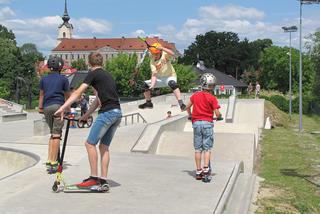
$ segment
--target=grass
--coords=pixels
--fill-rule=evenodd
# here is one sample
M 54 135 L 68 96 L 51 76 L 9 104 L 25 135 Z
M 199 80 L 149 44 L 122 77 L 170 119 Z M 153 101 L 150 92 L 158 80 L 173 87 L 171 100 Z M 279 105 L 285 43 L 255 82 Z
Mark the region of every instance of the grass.
M 258 207 L 257 213 L 280 213 L 320 213 L 320 136 L 309 134 L 313 131 L 320 131 L 320 116 L 303 116 L 303 126 L 304 130 L 301 134 L 297 131 L 299 119 L 297 115 L 293 115 L 292 120 L 288 120 L 282 111 L 275 109 L 272 105 L 266 104 L 266 110 L 276 118 L 280 118 L 278 126 L 270 130 L 264 130 L 262 134 L 260 161 L 259 176 L 265 179 L 260 187 L 258 199 L 257 203 Z M 264 194 L 266 191 L 274 193 L 272 194 Z

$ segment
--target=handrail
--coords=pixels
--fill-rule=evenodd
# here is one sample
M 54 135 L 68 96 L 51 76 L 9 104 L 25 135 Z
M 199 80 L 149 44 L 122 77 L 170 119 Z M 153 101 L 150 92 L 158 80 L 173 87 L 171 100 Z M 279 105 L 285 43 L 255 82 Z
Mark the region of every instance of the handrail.
M 130 113 L 132 114 L 123 115 L 122 118 L 124 118 L 124 124 L 125 122 L 124 126 L 127 126 L 128 124 L 128 118 L 131 117 L 131 124 L 134 124 L 134 119 L 136 115 L 137 120 L 136 118 L 137 123 L 139 123 L 141 118 L 142 122 L 143 123 L 147 123 L 147 122 L 143 116 L 139 113 Z

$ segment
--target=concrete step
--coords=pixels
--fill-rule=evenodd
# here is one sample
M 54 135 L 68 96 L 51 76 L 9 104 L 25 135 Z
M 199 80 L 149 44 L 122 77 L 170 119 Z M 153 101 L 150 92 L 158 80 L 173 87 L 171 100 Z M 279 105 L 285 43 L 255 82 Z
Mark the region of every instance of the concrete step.
M 249 209 L 252 201 L 252 197 L 254 189 L 254 187 L 256 179 L 256 175 L 254 174 L 248 174 L 242 173 L 240 174 L 239 174 L 233 190 L 229 199 L 227 203 L 226 208 L 223 212 L 223 214 L 244 214 L 249 213 Z

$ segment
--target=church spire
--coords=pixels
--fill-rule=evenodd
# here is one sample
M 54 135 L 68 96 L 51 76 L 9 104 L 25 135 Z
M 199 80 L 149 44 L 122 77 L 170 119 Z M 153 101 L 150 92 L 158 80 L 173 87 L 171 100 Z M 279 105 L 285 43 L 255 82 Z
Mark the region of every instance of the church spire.
M 67 5 L 67 0 L 65 0 L 65 4 L 64 13 L 62 19 L 64 22 L 64 23 L 68 23 L 68 22 L 70 19 L 69 14 L 68 16 Z

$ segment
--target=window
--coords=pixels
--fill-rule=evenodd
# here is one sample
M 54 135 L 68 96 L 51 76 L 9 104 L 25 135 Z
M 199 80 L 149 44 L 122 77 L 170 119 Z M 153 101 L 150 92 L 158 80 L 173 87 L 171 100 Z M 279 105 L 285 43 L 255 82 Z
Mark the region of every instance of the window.
M 68 59 L 68 55 L 66 53 L 65 58 L 67 61 Z
M 71 54 L 71 59 L 74 60 L 74 54 Z
M 66 34 L 67 33 L 63 32 L 63 38 L 66 38 Z

